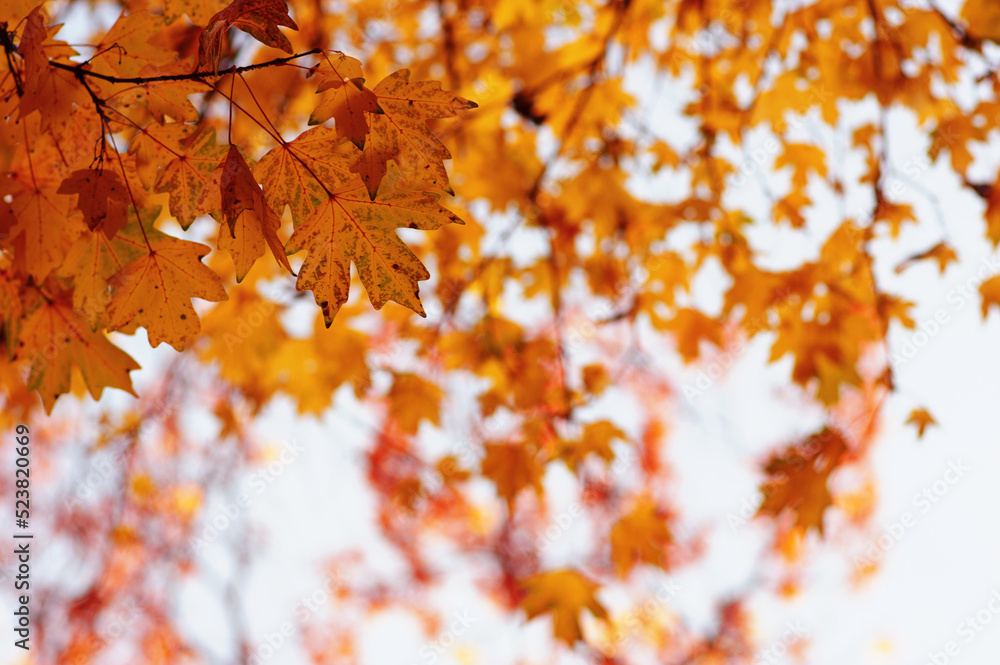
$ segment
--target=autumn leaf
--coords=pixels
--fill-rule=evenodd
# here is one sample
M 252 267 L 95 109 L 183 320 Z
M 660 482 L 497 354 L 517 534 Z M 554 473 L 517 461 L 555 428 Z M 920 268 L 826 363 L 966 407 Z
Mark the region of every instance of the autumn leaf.
M 995 3 L 988 0 L 966 0 L 962 5 L 961 18 L 967 23 L 970 34 L 982 39 L 989 39 L 993 41 L 1000 41 L 1000 10 Z
M 317 311 L 311 335 L 304 339 L 290 339 L 280 344 L 273 353 L 273 363 L 263 363 L 274 376 L 273 380 L 294 400 L 299 413 L 320 415 L 330 407 L 337 389 L 346 384 L 352 386 L 354 395 L 361 400 L 371 385 L 371 371 L 364 356 L 369 342 L 364 334 L 346 326 L 337 326 L 327 329 Z
M 0 429 L 28 422 L 65 392 L 130 389 L 131 360 L 111 342 L 144 326 L 150 346 L 166 342 L 189 352 L 150 371 L 148 396 L 119 410 L 120 400 L 38 424 L 50 474 L 83 469 L 93 451 L 126 452 L 122 483 L 102 483 L 93 502 L 72 503 L 48 535 L 94 562 L 97 580 L 72 594 L 51 593 L 54 613 L 76 620 L 103 615 L 126 591 L 191 572 L 172 544 L 200 540 L 209 495 L 260 461 L 272 477 L 274 447 L 258 441 L 257 418 L 279 407 L 326 422 L 332 411 L 358 408 L 377 419 L 363 474 L 378 509 L 371 524 L 418 592 L 442 581 L 441 551 L 485 564 L 472 589 L 532 618 L 551 613 L 555 642 L 608 665 L 629 659 L 633 645 L 660 663 L 748 661 L 758 641 L 744 608 L 748 596 L 706 597 L 707 621 L 680 624 L 667 605 L 644 605 L 596 636 L 605 643 L 580 646 L 582 609 L 604 619 L 602 586 L 623 609 L 646 595 L 627 579 L 701 561 L 712 530 L 675 549 L 666 498 L 685 480 L 671 463 L 667 413 L 682 399 L 662 367 L 716 355 L 724 367 L 738 354 L 749 369 L 764 348 L 790 372 L 782 386 L 804 390 L 791 398 L 838 419 L 861 411 L 858 422 L 784 445 L 762 462 L 760 519 L 777 527 L 775 548 L 734 553 L 768 566 L 803 558 L 832 504 L 843 510 L 838 528 L 867 530 L 876 491 L 870 464 L 886 394 L 913 388 L 884 351 L 893 325 L 914 329 L 934 271 L 902 275 L 923 260 L 943 274 L 958 259 L 949 239 L 963 234 L 923 218 L 971 191 L 986 203 L 968 226 L 989 246 L 1000 240 L 1000 189 L 972 167 L 995 147 L 1000 105 L 990 93 L 994 5 L 972 0 L 958 8 L 794 4 L 775 14 L 770 2 L 524 3 L 321 2 L 268 0 L 131 2 L 108 24 L 87 26 L 83 58 L 58 38 L 58 25 L 94 8 L 77 0 L 50 4 L 53 21 L 31 2 L 11 0 L 0 7 L 0 164 L 0 379 Z M 351 637 L 382 609 L 413 608 L 428 634 L 440 634 L 440 620 L 421 594 L 385 594 L 386 579 L 337 587 L 338 596 L 367 609 L 353 625 L 303 636 L 309 656 L 351 662 Z M 198 660 L 173 621 L 156 619 L 140 639 L 116 645 L 129 662 Z M 106 660 L 85 629 L 68 634 L 55 625 L 42 639 L 60 662 Z M 637 74 L 678 88 L 665 123 L 652 116 L 650 91 L 628 84 Z M 805 593 L 804 568 L 795 564 L 752 592 L 782 598 Z M 582 527 L 568 551 L 541 551 L 568 522 L 560 497 Z M 614 462 L 626 422 L 640 433 L 624 477 Z M 914 409 L 907 421 L 921 438 L 935 422 L 926 409 Z M 1000 284 L 981 284 L 983 316 L 1000 303 Z M 169 595 L 159 594 L 140 612 L 169 620 Z M 563 554 L 594 568 L 537 572 Z M 899 182 L 929 186 L 932 205 L 917 205 Z M 473 94 L 483 108 L 459 127 L 437 121 L 466 115 Z M 930 136 L 926 155 L 911 150 L 914 128 Z M 832 495 L 833 470 L 851 463 L 843 485 Z M 721 30 L 707 52 L 701 39 L 707 25 Z M 971 80 L 983 94 L 970 101 L 959 92 Z M 349 293 L 356 275 L 370 299 Z M 203 239 L 217 233 L 214 256 Z
M 538 574 L 522 581 L 522 586 L 525 591 L 525 595 L 521 602 L 521 607 L 529 620 L 544 614 L 552 614 L 553 635 L 571 647 L 578 641 L 583 639 L 579 623 L 579 615 L 585 609 L 599 619 L 607 620 L 608 613 L 595 594 L 599 587 L 596 583 L 578 572 L 568 569 L 561 569 Z
M 17 339 L 15 322 L 19 321 L 23 314 L 20 290 L 18 281 L 9 269 L 0 269 L 0 320 L 0 334 L 5 341 L 3 347 L 8 353 L 0 354 L 0 358 L 8 358 L 13 356 Z
M 201 33 L 199 43 L 199 63 L 212 69 L 218 71 L 222 48 L 222 42 L 230 28 L 236 28 L 249 34 L 262 43 L 289 53 L 293 52 L 287 37 L 279 31 L 279 26 L 286 26 L 298 31 L 298 27 L 289 15 L 286 0 L 235 0 L 231 4 L 211 17 Z
M 593 364 L 585 366 L 582 370 L 582 381 L 587 392 L 596 395 L 600 395 L 610 385 L 612 380 L 606 368 L 600 364 Z
M 85 221 L 91 231 L 99 230 L 111 238 L 127 224 L 127 213 L 129 205 L 129 198 L 125 183 L 117 173 L 110 169 L 97 170 L 92 169 L 74 171 L 62 184 L 56 193 L 77 195 L 77 207 L 83 212 Z
M 128 263 L 110 278 L 116 286 L 108 307 L 109 328 L 120 329 L 129 325 L 137 325 L 146 327 L 150 345 L 154 347 L 165 341 L 178 350 L 182 350 L 189 339 L 200 331 L 200 322 L 190 301 L 192 297 L 215 302 L 227 299 L 220 277 L 200 261 L 211 250 L 207 246 L 173 237 L 160 232 L 150 226 L 144 229 L 148 245 L 144 254 Z
M 792 228 L 799 229 L 803 228 L 806 223 L 804 209 L 812 203 L 810 198 L 803 189 L 795 189 L 777 202 L 775 206 L 775 220 L 780 222 L 786 220 Z
M 171 123 L 164 125 L 152 124 L 130 144 L 129 153 L 135 155 L 140 176 L 149 184 L 155 184 L 155 192 L 169 192 L 169 209 L 185 230 L 198 215 L 210 212 L 219 205 L 219 194 L 212 185 L 218 186 L 216 170 L 228 154 L 227 148 L 216 143 L 214 127 L 200 130 L 194 126 L 180 123 Z
M 982 298 L 981 305 L 982 319 L 986 319 L 991 306 L 995 305 L 1000 309 L 1000 274 L 982 282 L 979 286 L 979 292 Z
M 917 433 L 918 439 L 922 439 L 926 428 L 931 425 L 935 426 L 939 424 L 925 408 L 914 408 L 911 412 L 905 424 L 913 424 L 917 429 Z
M 360 150 L 364 148 L 365 138 L 368 132 L 367 113 L 382 113 L 376 95 L 366 88 L 360 61 L 341 54 L 328 55 L 309 73 L 317 77 L 317 94 L 321 95 L 319 103 L 308 119 L 310 125 L 320 124 L 333 117 L 335 121 L 338 138 L 347 138 Z
M 781 169 L 787 166 L 792 168 L 792 187 L 797 190 L 803 190 L 807 185 L 809 171 L 814 172 L 819 178 L 825 178 L 827 174 L 826 159 L 826 154 L 820 147 L 812 145 L 799 143 L 789 143 L 784 146 L 784 150 L 775 160 L 775 169 Z
M 760 488 L 764 498 L 756 514 L 777 517 L 786 510 L 792 512 L 795 517 L 794 524 L 804 531 L 815 528 L 823 536 L 823 514 L 833 501 L 827 483 L 829 476 L 837 467 L 848 447 L 839 430 L 827 427 L 804 442 L 789 447 L 769 459 L 764 468 L 767 478 Z
M 87 98 L 85 90 L 78 85 L 72 73 L 50 66 L 50 59 L 76 55 L 76 51 L 70 48 L 63 42 L 51 42 L 49 38 L 59 27 L 46 28 L 44 15 L 39 4 L 25 19 L 25 25 L 18 50 L 24 61 L 23 83 L 24 87 L 18 108 L 21 119 L 36 111 L 40 111 L 41 124 L 46 127 L 63 118 L 72 111 L 74 103 L 82 105 Z
M 82 233 L 69 251 L 59 271 L 60 276 L 74 277 L 73 308 L 84 315 L 90 325 L 91 330 L 96 330 L 99 322 L 105 315 L 111 295 L 109 280 L 126 264 L 140 257 L 147 250 L 137 216 L 133 214 L 127 227 L 110 238 L 104 232 Z M 151 225 L 156 217 L 147 217 L 146 222 Z
M 416 435 L 421 421 L 426 420 L 435 425 L 439 425 L 440 402 L 443 396 L 441 388 L 413 373 L 401 373 L 395 375 L 392 386 L 387 394 L 390 415 L 399 425 L 403 432 Z
M 829 325 L 824 325 L 815 321 L 805 321 L 793 314 L 782 318 L 777 329 L 776 339 L 771 349 L 769 361 L 773 362 L 787 353 L 792 353 L 796 358 L 791 372 L 793 381 L 804 386 L 815 379 L 817 398 L 825 405 L 835 404 L 840 397 L 842 385 L 859 386 L 863 381 L 853 362 L 849 362 L 850 354 L 856 347 L 844 347 Z M 899 315 L 906 312 L 904 303 L 897 303 L 894 310 L 891 301 L 884 304 Z M 858 322 L 856 331 L 864 335 L 869 334 L 868 322 Z
M 283 143 L 267 152 L 253 167 L 253 172 L 258 182 L 262 184 L 266 200 L 279 215 L 283 213 L 286 206 L 290 207 L 293 223 L 297 227 L 307 220 L 323 201 L 328 198 L 328 192 L 339 188 L 354 179 L 356 175 L 350 172 L 351 161 L 356 158 L 356 152 L 347 149 L 335 130 L 321 126 L 305 131 L 293 141 Z
M 165 19 L 146 10 L 133 10 L 127 13 L 123 12 L 95 47 L 95 53 L 88 61 L 88 67 L 93 71 L 108 75 L 128 78 L 137 76 L 158 66 L 177 61 L 176 52 L 171 49 L 165 27 Z M 115 90 L 106 90 L 110 98 L 117 102 Z M 99 85 L 106 82 L 99 80 L 94 85 Z
M 437 471 L 446 485 L 454 489 L 457 484 L 467 481 L 473 474 L 469 471 L 461 468 L 458 459 L 453 455 L 446 455 L 439 460 L 435 467 Z
M 79 370 L 91 395 L 95 400 L 100 399 L 105 387 L 117 388 L 135 396 L 129 372 L 141 368 L 131 357 L 109 342 L 103 333 L 90 331 L 86 323 L 73 309 L 68 302 L 57 301 L 42 303 L 23 323 L 15 358 L 29 362 L 30 371 L 27 382 L 28 390 L 38 390 L 47 413 L 51 414 L 56 398 L 70 390 L 71 373 L 74 367 Z
M 901 228 L 903 224 L 908 222 L 912 223 L 916 223 L 916 216 L 912 206 L 908 204 L 898 204 L 883 200 L 879 202 L 875 217 L 877 221 L 886 221 L 890 226 L 890 233 L 893 238 L 898 237 Z
M 258 257 L 263 256 L 265 243 L 270 250 L 276 261 L 294 276 L 278 234 L 281 223 L 278 216 L 265 200 L 261 189 L 236 146 L 231 146 L 226 159 L 220 167 L 222 171 L 220 183 L 222 212 L 228 225 L 229 237 L 220 229 L 219 246 L 230 253 L 236 266 L 237 282 L 241 282 Z
M 880 319 L 884 322 L 886 327 L 893 320 L 897 320 L 904 328 L 913 329 L 916 327 L 916 323 L 910 315 L 909 311 L 916 303 L 905 301 L 898 297 L 886 294 L 880 294 L 877 304 L 877 309 Z
M 938 263 L 939 273 L 943 275 L 949 263 L 958 262 L 958 257 L 954 250 L 947 244 L 943 242 L 939 242 L 927 250 L 911 255 L 896 266 L 895 271 L 899 275 L 909 266 L 918 261 L 933 259 Z
M 687 364 L 695 360 L 700 356 L 700 342 L 705 339 L 721 349 L 723 342 L 721 325 L 714 319 L 695 309 L 689 308 L 680 308 L 673 318 L 665 325 L 666 329 L 674 331 L 676 335 L 678 350 Z
M 226 4 L 223 0 L 164 0 L 165 15 L 177 17 L 187 14 L 196 26 L 205 26 L 217 12 L 222 10 Z
M 977 189 L 977 193 L 985 199 L 986 203 L 986 208 L 984 214 L 984 220 L 986 224 L 986 235 L 991 241 L 994 248 L 1000 245 L 1000 186 L 992 185 L 987 185 Z
M 626 435 L 615 425 L 611 421 L 603 420 L 585 424 L 580 439 L 567 441 L 560 441 L 556 456 L 564 461 L 569 469 L 575 472 L 586 457 L 593 454 L 609 463 L 614 459 L 614 452 L 610 443 L 615 439 L 626 439 Z
M 413 188 L 430 188 L 453 194 L 443 160 L 452 158 L 450 152 L 431 131 L 427 125 L 428 120 L 455 117 L 460 111 L 477 108 L 477 104 L 443 90 L 437 81 L 409 82 L 410 70 L 402 69 L 386 77 L 373 90 L 383 114 L 368 114 L 370 136 L 360 157 L 351 170 L 361 175 L 371 199 L 375 199 L 390 160 L 396 162 L 406 186 Z
M 509 514 L 513 515 L 515 501 L 521 490 L 530 487 L 535 491 L 536 495 L 541 496 L 543 492 L 541 482 L 543 470 L 537 459 L 537 451 L 526 443 L 489 443 L 484 445 L 485 454 L 481 464 L 481 474 L 494 482 L 498 495 L 506 500 Z
M 22 250 L 21 259 L 25 265 L 25 270 L 38 282 L 42 282 L 49 273 L 63 262 L 73 238 L 86 229 L 78 213 L 71 213 L 71 197 L 59 194 L 53 189 L 34 187 L 22 189 L 11 197 L 10 209 L 15 220 L 10 229 L 11 237 L 20 239 Z
M 290 255 L 307 248 L 308 254 L 300 270 L 296 288 L 301 291 L 311 290 L 324 315 L 328 327 L 348 297 L 350 285 L 350 264 L 354 263 L 373 306 L 380 310 L 390 299 L 426 317 L 418 295 L 418 282 L 429 278 L 429 273 L 413 252 L 402 242 L 394 230 L 399 227 L 432 230 L 448 223 L 462 223 L 455 215 L 439 205 L 437 195 L 399 189 L 396 173 L 390 173 L 387 186 L 375 201 L 369 200 L 362 183 L 357 179 L 330 193 L 307 220 L 296 228 L 285 248 Z
M 666 520 L 666 516 L 651 500 L 643 499 L 638 501 L 629 513 L 621 517 L 612 528 L 610 533 L 611 557 L 619 576 L 624 579 L 637 563 L 644 562 L 664 568 L 668 565 L 666 549 L 672 542 L 672 536 Z

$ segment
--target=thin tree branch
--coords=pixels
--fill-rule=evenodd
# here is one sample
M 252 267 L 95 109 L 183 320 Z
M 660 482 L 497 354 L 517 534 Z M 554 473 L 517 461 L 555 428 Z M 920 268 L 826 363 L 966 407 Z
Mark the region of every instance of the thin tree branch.
M 54 61 L 50 61 L 49 65 L 74 73 L 79 80 L 83 75 L 113 83 L 121 83 L 140 84 L 163 81 L 199 80 L 207 78 L 239 73 L 283 64 L 303 57 L 322 53 L 323 49 L 318 48 L 309 51 L 282 58 L 277 58 L 267 62 L 244 66 L 235 66 L 216 71 L 212 70 L 197 71 L 187 74 L 177 74 L 146 77 L 131 77 L 127 78 L 111 76 L 88 70 L 83 68 L 87 63 L 81 63 L 73 65 Z

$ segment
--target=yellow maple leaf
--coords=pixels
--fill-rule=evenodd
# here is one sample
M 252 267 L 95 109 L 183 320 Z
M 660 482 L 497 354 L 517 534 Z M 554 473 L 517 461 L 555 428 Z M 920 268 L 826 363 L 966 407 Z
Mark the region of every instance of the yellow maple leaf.
M 875 216 L 877 221 L 886 221 L 890 226 L 890 233 L 893 238 L 898 237 L 902 225 L 907 222 L 916 223 L 916 218 L 912 205 L 893 203 L 883 200 L 881 200 L 877 208 Z
M 317 312 L 311 336 L 304 339 L 290 339 L 281 344 L 269 365 L 269 373 L 273 375 L 273 380 L 296 401 L 299 413 L 311 413 L 319 415 L 330 406 L 335 391 L 346 382 L 351 384 L 357 397 L 362 397 L 371 383 L 370 369 L 366 361 L 367 339 L 363 333 L 345 326 L 336 326 L 328 330 Z
M 400 373 L 395 375 L 393 383 L 387 395 L 390 417 L 396 420 L 403 432 L 414 434 L 418 431 L 420 422 L 425 419 L 436 425 L 440 424 L 440 403 L 444 393 L 440 387 L 412 373 Z
M 327 196 L 326 190 L 338 189 L 356 176 L 349 169 L 358 152 L 339 138 L 336 130 L 323 126 L 318 126 L 306 131 L 292 141 L 282 143 L 269 151 L 254 165 L 252 171 L 258 182 L 262 184 L 265 198 L 270 206 L 280 215 L 284 213 L 286 205 L 290 207 L 293 223 L 297 227 L 309 217 Z
M 702 340 L 709 341 L 717 347 L 721 348 L 723 344 L 722 327 L 718 321 L 695 309 L 682 307 L 664 327 L 676 333 L 678 350 L 683 357 L 686 364 L 695 360 L 701 355 L 699 345 Z
M 639 561 L 666 568 L 665 548 L 673 539 L 667 524 L 665 515 L 661 514 L 655 503 L 647 499 L 642 499 L 636 503 L 632 510 L 617 521 L 610 531 L 611 556 L 620 577 L 624 578 Z
M 294 274 L 290 266 L 278 234 L 281 223 L 280 218 L 267 202 L 247 163 L 235 146 L 231 146 L 226 158 L 221 165 L 220 184 L 222 208 L 228 227 L 228 233 L 220 226 L 218 241 L 219 248 L 228 251 L 232 257 L 236 268 L 237 282 L 241 282 L 256 260 L 263 255 L 265 245 L 269 248 L 276 261 L 290 273 Z
M 498 443 L 484 445 L 485 455 L 481 463 L 481 474 L 495 482 L 498 495 L 504 498 L 507 502 L 509 514 L 513 514 L 515 500 L 520 491 L 531 486 L 540 498 L 543 491 L 541 481 L 543 470 L 537 459 L 537 452 L 533 447 L 523 443 L 508 444 Z
M 216 143 L 215 129 L 211 127 L 200 129 L 191 125 L 180 123 L 168 123 L 164 125 L 152 124 L 130 144 L 129 153 L 135 156 L 138 173 L 146 184 L 155 184 L 155 192 L 169 192 L 169 209 L 185 230 L 199 214 L 207 213 L 219 208 L 221 204 L 218 186 L 222 173 L 218 168 L 227 155 L 227 147 Z
M 609 421 L 601 420 L 585 425 L 581 436 L 578 440 L 566 441 L 560 441 L 556 455 L 574 472 L 586 457 L 592 454 L 598 456 L 609 464 L 614 458 L 614 452 L 611 446 L 611 441 L 615 439 L 625 439 L 625 434 L 619 428 Z
M 571 646 L 583 637 L 579 623 L 579 616 L 582 609 L 587 609 L 596 617 L 603 620 L 608 620 L 607 611 L 597 599 L 595 593 L 600 587 L 582 574 L 570 569 L 561 569 L 538 574 L 523 580 L 521 584 L 526 593 L 520 604 L 529 620 L 543 614 L 552 613 L 553 636 Z
M 135 215 L 130 215 L 131 222 L 111 239 L 104 233 L 82 233 L 71 248 L 58 272 L 60 276 L 75 277 L 75 286 L 73 294 L 73 307 L 85 315 L 92 330 L 96 330 L 100 319 L 104 316 L 110 296 L 109 279 L 126 264 L 145 253 L 145 244 Z

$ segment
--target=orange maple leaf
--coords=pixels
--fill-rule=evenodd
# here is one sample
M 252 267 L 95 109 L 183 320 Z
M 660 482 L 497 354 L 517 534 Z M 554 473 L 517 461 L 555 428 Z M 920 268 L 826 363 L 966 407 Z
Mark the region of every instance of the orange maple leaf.
M 543 470 L 537 459 L 537 452 L 532 446 L 522 443 L 507 444 L 501 443 L 491 443 L 484 446 L 485 454 L 481 463 L 481 474 L 492 480 L 496 486 L 497 492 L 507 502 L 509 514 L 513 515 L 516 496 L 524 489 L 531 486 L 537 495 L 541 496 L 543 491 L 541 482 Z
M 133 215 L 129 224 L 112 238 L 100 232 L 81 234 L 69 251 L 63 264 L 59 269 L 59 276 L 74 277 L 73 306 L 86 317 L 92 330 L 96 330 L 99 322 L 105 315 L 110 296 L 109 280 L 126 264 L 145 253 L 146 247 L 137 218 Z
M 608 613 L 595 594 L 600 586 L 580 573 L 570 569 L 561 569 L 534 575 L 522 581 L 521 585 L 526 593 L 520 604 L 529 620 L 541 615 L 551 613 L 554 636 L 570 646 L 583 638 L 579 623 L 579 615 L 582 610 L 587 609 L 597 618 L 607 620 Z
M 57 398 L 70 390 L 72 369 L 78 368 L 92 397 L 96 400 L 100 398 L 105 387 L 113 387 L 135 395 L 128 372 L 141 368 L 129 355 L 109 342 L 103 333 L 90 331 L 86 323 L 67 302 L 58 299 L 40 305 L 26 318 L 20 334 L 15 358 L 29 361 L 28 389 L 38 391 L 46 412 L 50 414 Z
M 770 458 L 764 468 L 767 478 L 760 488 L 764 498 L 756 514 L 777 517 L 787 509 L 795 514 L 795 525 L 805 530 L 814 528 L 823 535 L 823 514 L 833 501 L 827 485 L 828 477 L 838 465 L 847 449 L 846 441 L 837 429 L 828 427 L 809 437 L 805 442 L 791 446 Z
M 286 205 L 290 207 L 293 223 L 297 227 L 303 223 L 328 196 L 328 191 L 336 190 L 356 177 L 349 169 L 357 153 L 339 137 L 336 131 L 327 127 L 320 126 L 308 130 L 292 141 L 283 143 L 269 151 L 253 166 L 253 173 L 263 186 L 265 198 L 279 215 L 283 213 Z
M 398 226 L 432 231 L 448 223 L 463 223 L 457 216 L 439 205 L 437 195 L 400 189 L 395 186 L 399 178 L 391 172 L 389 178 L 391 186 L 384 189 L 376 200 L 370 200 L 361 182 L 356 179 L 331 192 L 307 220 L 296 228 L 285 248 L 290 255 L 307 248 L 308 254 L 300 270 L 296 286 L 299 291 L 312 290 L 329 328 L 339 308 L 347 301 L 350 287 L 350 264 L 354 263 L 373 306 L 378 310 L 391 300 L 408 307 L 422 316 L 427 316 L 419 299 L 418 282 L 430 277 L 425 267 L 394 231 Z
M 281 224 L 280 218 L 265 200 L 261 189 L 236 146 L 231 146 L 226 159 L 220 167 L 222 171 L 220 184 L 222 207 L 222 212 L 225 217 L 229 232 L 228 237 L 220 228 L 219 241 L 220 249 L 226 249 L 231 255 L 236 266 L 237 282 L 241 282 L 253 264 L 263 254 L 265 243 L 277 262 L 294 275 L 277 232 Z
M 236 28 L 249 34 L 263 44 L 291 53 L 292 47 L 287 37 L 279 31 L 279 26 L 286 26 L 298 31 L 298 27 L 289 15 L 286 0 L 236 0 L 227 7 L 216 13 L 207 23 L 201 34 L 199 42 L 199 63 L 217 71 L 222 49 L 222 42 L 230 28 Z
M 710 342 L 720 349 L 723 343 L 722 327 L 718 321 L 695 309 L 689 308 L 679 308 L 675 315 L 664 327 L 676 333 L 678 350 L 684 359 L 685 363 L 689 363 L 697 359 L 700 354 L 700 341 L 705 340 Z
M 338 137 L 347 138 L 359 149 L 363 149 L 368 131 L 367 113 L 382 113 L 376 95 L 364 86 L 365 81 L 360 61 L 342 54 L 324 55 L 324 60 L 310 71 L 310 75 L 316 75 L 318 84 L 316 93 L 321 95 L 319 103 L 310 116 L 308 124 L 312 125 L 321 124 L 333 116 Z
M 410 70 L 403 69 L 387 76 L 373 89 L 383 114 L 367 114 L 370 136 L 360 157 L 351 170 L 360 174 L 373 200 L 376 196 L 390 160 L 396 163 L 408 187 L 438 189 L 453 195 L 443 160 L 452 158 L 450 152 L 430 130 L 426 123 L 431 119 L 455 117 L 460 111 L 477 108 L 477 104 L 442 89 L 439 81 L 409 82 Z
M 1000 309 L 1000 275 L 987 279 L 979 285 L 979 290 L 982 299 L 981 306 L 982 318 L 986 319 L 991 306 L 995 305 Z
M 638 562 L 644 562 L 666 568 L 666 548 L 672 541 L 672 536 L 666 520 L 666 515 L 659 511 L 655 503 L 647 499 L 642 499 L 636 503 L 632 510 L 617 521 L 610 532 L 611 556 L 619 576 L 624 578 Z
M 23 119 L 36 110 L 40 111 L 41 124 L 44 128 L 68 115 L 73 109 L 74 104 L 83 105 L 87 99 L 86 92 L 78 83 L 72 73 L 50 66 L 50 59 L 76 55 L 76 51 L 68 47 L 65 42 L 49 42 L 49 36 L 58 30 L 59 26 L 46 27 L 44 15 L 39 4 L 25 19 L 25 26 L 17 52 L 24 58 L 24 90 L 18 106 L 19 117 Z
M 194 126 L 180 123 L 169 123 L 165 125 L 152 124 L 140 135 L 135 138 L 129 148 L 129 153 L 135 155 L 139 174 L 148 187 L 155 182 L 155 192 L 169 192 L 169 206 L 171 212 L 185 230 L 198 215 L 212 211 L 219 206 L 218 180 L 221 175 L 217 168 L 227 155 L 227 148 L 216 143 L 214 128 L 199 129 Z
M 10 208 L 14 221 L 10 229 L 10 235 L 15 238 L 21 237 L 23 252 L 19 257 L 25 269 L 40 284 L 49 273 L 63 262 L 72 238 L 82 231 L 86 231 L 78 213 L 71 213 L 70 197 L 59 194 L 48 186 L 35 187 L 25 187 L 11 197 Z
M 110 238 L 126 226 L 129 200 L 125 183 L 119 175 L 108 167 L 101 170 L 89 169 L 77 170 L 64 180 L 57 192 L 61 194 L 77 194 L 77 206 L 83 213 L 88 227 L 91 231 L 100 230 Z
M 958 257 L 954 249 L 944 242 L 939 242 L 929 249 L 912 255 L 901 262 L 896 266 L 895 271 L 897 274 L 901 273 L 908 267 L 915 262 L 928 259 L 932 259 L 938 262 L 939 274 L 943 274 L 949 264 L 958 261 Z
M 439 424 L 440 403 L 444 393 L 440 387 L 413 373 L 400 373 L 395 375 L 392 386 L 387 394 L 390 415 L 399 425 L 403 432 L 411 434 L 417 433 L 421 421 L 427 420 L 436 425 Z
M 935 426 L 939 424 L 937 422 L 930 413 L 930 412 L 923 408 L 914 408 L 911 412 L 906 423 L 916 425 L 918 438 L 922 438 L 928 426 Z
M 564 461 L 567 466 L 575 472 L 584 459 L 590 455 L 595 455 L 609 464 L 614 458 L 614 453 L 610 443 L 615 439 L 626 439 L 626 434 L 608 420 L 592 422 L 585 425 L 580 439 L 559 442 L 556 456 Z
M 210 302 L 228 299 L 218 274 L 200 262 L 211 249 L 207 246 L 166 235 L 153 228 L 151 220 L 145 230 L 147 241 L 146 253 L 128 263 L 110 279 L 116 286 L 108 308 L 109 328 L 119 329 L 134 325 L 146 327 L 150 345 L 154 347 L 165 341 L 178 350 L 182 350 L 188 340 L 200 331 L 200 321 L 189 299 L 196 297 Z M 145 219 L 154 220 L 160 211 L 156 209 L 143 215 Z

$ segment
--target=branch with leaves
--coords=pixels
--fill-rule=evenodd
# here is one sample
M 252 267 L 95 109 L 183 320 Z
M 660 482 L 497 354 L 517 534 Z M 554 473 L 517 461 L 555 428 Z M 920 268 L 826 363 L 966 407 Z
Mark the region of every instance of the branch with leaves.
M 127 372 L 138 366 L 104 340 L 104 332 L 145 328 L 152 347 L 164 341 L 181 350 L 201 329 L 191 298 L 218 302 L 227 298 L 221 276 L 200 262 L 212 248 L 161 232 L 156 226 L 169 215 L 185 230 L 198 215 L 210 214 L 220 221 L 217 248 L 231 255 L 237 283 L 244 279 L 266 247 L 286 272 L 294 274 L 286 254 L 308 251 L 295 287 L 312 291 L 329 324 L 348 297 L 352 262 L 376 309 L 393 300 L 423 315 L 417 285 L 430 274 L 394 232 L 398 226 L 431 230 L 462 220 L 439 204 L 440 193 L 451 192 L 443 162 L 451 156 L 426 125 L 430 119 L 453 117 L 477 105 L 445 91 L 436 82 L 411 82 L 406 69 L 393 73 L 372 89 L 366 86 L 360 61 L 340 53 L 316 49 L 248 65 L 219 67 L 229 27 L 241 29 L 267 45 L 291 52 L 291 45 L 277 26 L 296 27 L 284 3 L 238 0 L 212 17 L 200 34 L 198 67 L 184 72 L 192 60 L 165 47 L 140 48 L 138 44 L 154 44 L 167 25 L 165 19 L 140 10 L 122 16 L 85 63 L 64 60 L 73 51 L 65 43 L 51 40 L 40 8 L 23 17 L 21 33 L 6 34 L 8 99 L 15 102 L 24 133 L 9 175 L 16 185 L 11 195 L 16 222 L 10 230 L 13 288 L 41 295 L 46 303 L 31 316 L 55 317 L 44 309 L 67 302 L 59 317 L 92 332 L 77 339 L 84 349 L 108 348 L 99 372 L 68 350 L 41 364 L 34 360 L 45 345 L 44 334 L 25 335 L 14 326 L 7 338 L 19 348 L 15 360 L 35 366 L 29 385 L 40 392 L 48 410 L 67 388 L 71 368 L 81 370 L 95 398 L 108 386 L 132 391 Z M 308 123 L 318 126 L 287 142 L 259 102 L 244 75 L 290 64 L 307 56 L 318 56 L 315 65 L 290 72 L 315 84 L 315 106 Z M 216 144 L 214 125 L 191 105 L 189 97 L 207 90 L 228 102 L 230 146 Z M 256 162 L 248 162 L 243 148 L 234 142 L 233 112 L 249 117 L 275 145 Z M 60 152 L 60 159 L 36 166 L 32 154 L 39 146 Z M 87 143 L 97 146 L 88 165 L 84 153 L 67 155 L 62 145 Z M 238 80 L 258 113 L 233 96 Z M 282 238 L 282 215 L 289 206 L 293 233 Z M 152 203 L 160 193 L 170 194 L 165 206 Z

